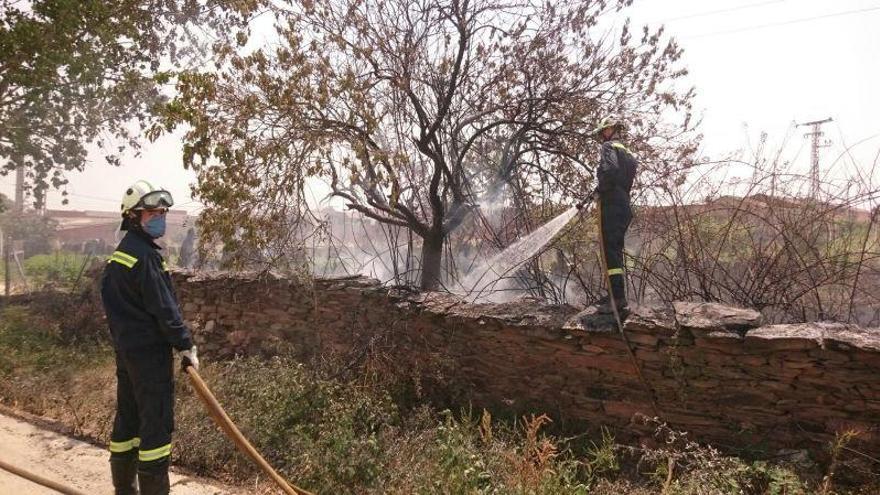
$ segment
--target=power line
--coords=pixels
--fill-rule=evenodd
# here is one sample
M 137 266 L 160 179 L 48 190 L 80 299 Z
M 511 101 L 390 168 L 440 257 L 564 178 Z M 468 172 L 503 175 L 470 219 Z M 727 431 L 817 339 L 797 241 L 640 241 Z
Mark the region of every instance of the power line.
M 782 3 L 788 0 L 772 0 L 762 2 L 749 4 L 736 7 L 732 7 L 728 8 L 683 15 L 665 19 L 658 21 L 660 23 L 665 23 L 680 20 L 704 17 L 718 14 L 739 11 L 773 4 Z
M 683 36 L 684 39 L 693 39 L 732 34 L 762 29 L 806 22 L 842 16 L 875 11 L 880 10 L 880 6 L 875 7 L 832 13 L 804 18 L 746 27 L 723 31 L 713 32 L 690 36 Z

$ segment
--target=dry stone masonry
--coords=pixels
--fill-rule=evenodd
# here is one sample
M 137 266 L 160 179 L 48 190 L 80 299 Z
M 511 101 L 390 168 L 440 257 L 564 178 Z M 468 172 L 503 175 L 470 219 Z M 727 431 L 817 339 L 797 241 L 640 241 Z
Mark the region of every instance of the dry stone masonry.
M 185 316 L 193 325 L 202 350 L 212 355 L 271 354 L 289 346 L 304 359 L 327 354 L 350 355 L 355 349 L 377 344 L 398 365 L 422 374 L 431 391 L 441 391 L 449 401 L 514 414 L 547 413 L 568 425 L 607 426 L 621 432 L 649 431 L 637 418 L 658 416 L 672 427 L 722 447 L 823 449 L 836 433 L 851 430 L 859 432 L 859 449 L 872 457 L 880 456 L 880 330 L 833 323 L 762 325 L 758 312 L 708 303 L 679 302 L 670 307 L 636 306 L 626 321 L 625 331 L 649 388 L 643 384 L 614 322 L 607 316 L 527 299 L 505 304 L 468 304 L 448 294 L 411 292 L 381 287 L 376 281 L 364 278 L 315 280 L 309 287 L 283 279 L 223 274 L 204 275 L 180 272 L 175 277 Z

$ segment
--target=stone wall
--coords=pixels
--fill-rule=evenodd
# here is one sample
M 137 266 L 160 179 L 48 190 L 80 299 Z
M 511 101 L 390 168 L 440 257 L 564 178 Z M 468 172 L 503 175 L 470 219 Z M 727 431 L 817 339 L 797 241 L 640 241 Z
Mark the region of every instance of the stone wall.
M 376 281 L 362 278 L 318 280 L 310 288 L 281 279 L 256 279 L 243 276 L 176 274 L 175 279 L 186 318 L 193 323 L 197 340 L 206 354 L 271 353 L 290 345 L 303 359 L 333 352 L 343 356 L 367 345 L 379 347 L 393 365 L 420 373 L 450 400 L 509 413 L 545 412 L 569 425 L 607 426 L 621 432 L 645 432 L 647 427 L 635 420 L 641 415 L 660 417 L 671 426 L 722 447 L 823 449 L 835 433 L 850 429 L 860 432 L 859 448 L 877 458 L 880 449 L 880 330 L 830 323 L 762 326 L 758 312 L 705 303 L 676 303 L 673 307 L 635 306 L 624 327 L 644 378 L 642 382 L 624 341 L 609 317 L 529 300 L 503 304 L 466 304 L 450 295 L 415 293 L 380 287 Z

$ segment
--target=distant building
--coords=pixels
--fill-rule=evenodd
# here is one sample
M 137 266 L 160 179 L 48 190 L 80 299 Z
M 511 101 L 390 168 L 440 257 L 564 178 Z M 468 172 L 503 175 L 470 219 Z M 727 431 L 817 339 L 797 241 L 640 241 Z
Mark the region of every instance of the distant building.
M 119 212 L 115 212 L 87 210 L 83 211 L 73 210 L 47 210 L 45 215 L 57 222 L 56 239 L 61 249 L 76 251 L 83 251 L 89 246 L 97 246 L 99 251 L 112 250 L 124 234 L 119 230 L 121 219 Z M 194 218 L 188 216 L 187 212 L 182 210 L 173 210 L 168 212 L 166 234 L 161 243 L 170 246 L 179 245 L 185 235 L 187 229 L 194 224 Z

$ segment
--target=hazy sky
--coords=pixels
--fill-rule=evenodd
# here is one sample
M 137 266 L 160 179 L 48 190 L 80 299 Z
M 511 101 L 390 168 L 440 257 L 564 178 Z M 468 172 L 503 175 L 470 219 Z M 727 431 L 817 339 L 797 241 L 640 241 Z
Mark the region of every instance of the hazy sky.
M 793 123 L 833 117 L 834 122 L 825 126 L 826 137 L 833 141 L 832 147 L 823 151 L 823 162 L 830 163 L 842 152 L 844 143 L 850 145 L 866 139 L 852 151 L 861 163 L 871 163 L 880 149 L 880 27 L 880 0 L 840 0 L 833 2 L 814 0 L 721 0 L 710 2 L 694 0 L 637 0 L 628 12 L 635 24 L 666 25 L 667 32 L 677 38 L 685 49 L 684 62 L 690 71 L 689 82 L 697 87 L 697 109 L 703 118 L 704 154 L 717 156 L 755 144 L 761 131 L 767 131 L 771 145 L 782 141 Z M 146 143 L 140 157 L 126 159 L 123 167 L 106 166 L 99 154 L 93 154 L 93 163 L 84 173 L 70 174 L 68 209 L 116 209 L 124 187 L 141 177 L 162 184 L 173 193 L 178 205 L 195 213 L 199 205 L 190 198 L 189 187 L 195 176 L 182 168 L 179 137 L 167 136 L 154 143 Z M 787 154 L 806 170 L 809 166 L 809 147 L 802 135 L 805 130 L 800 128 L 790 136 Z M 14 176 L 0 177 L 0 191 L 12 196 Z M 48 207 L 61 208 L 60 192 L 50 192 Z

